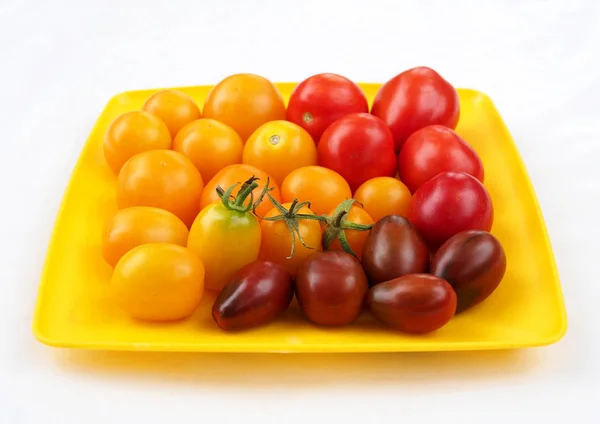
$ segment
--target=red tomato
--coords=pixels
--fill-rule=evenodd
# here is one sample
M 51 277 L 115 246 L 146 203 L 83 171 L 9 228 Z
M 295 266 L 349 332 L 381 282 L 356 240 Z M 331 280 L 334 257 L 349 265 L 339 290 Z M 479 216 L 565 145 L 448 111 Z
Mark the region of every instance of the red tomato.
M 490 231 L 493 223 L 493 207 L 489 194 L 481 182 L 467 173 L 444 172 L 431 179 L 420 187 L 413 196 L 408 211 L 408 217 L 432 250 L 435 250 L 451 237 L 463 231 L 470 230 L 479 230 Z
M 310 133 L 315 143 L 319 142 L 321 136 L 328 126 L 338 119 L 348 114 L 355 113 L 368 113 L 368 104 L 364 94 L 357 84 L 342 76 L 330 73 L 324 73 L 312 76 L 301 82 L 293 91 L 287 109 L 287 120 L 293 122 L 302 127 Z
M 414 132 L 428 125 L 440 124 L 454 129 L 458 123 L 460 111 L 458 94 L 454 87 L 440 76 L 437 72 L 427 67 L 416 67 L 401 73 L 384 84 L 377 93 L 372 108 L 371 113 L 383 119 L 390 128 L 394 136 L 396 152 L 398 153 L 406 139 Z
M 405 142 L 398 157 L 398 170 L 400 178 L 413 193 L 424 183 L 442 172 L 463 172 L 473 176 L 483 183 L 484 177 L 484 170 L 481 160 L 475 151 L 455 132 L 451 129 L 440 125 L 433 125 L 421 129 L 412 134 Z
M 347 115 L 333 123 L 323 134 L 318 146 L 318 160 L 320 165 L 336 171 L 345 178 L 353 192 L 363 183 L 372 178 L 384 176 L 393 177 L 396 172 L 396 159 L 394 151 L 394 143 L 391 131 L 381 119 L 366 113 L 358 113 Z

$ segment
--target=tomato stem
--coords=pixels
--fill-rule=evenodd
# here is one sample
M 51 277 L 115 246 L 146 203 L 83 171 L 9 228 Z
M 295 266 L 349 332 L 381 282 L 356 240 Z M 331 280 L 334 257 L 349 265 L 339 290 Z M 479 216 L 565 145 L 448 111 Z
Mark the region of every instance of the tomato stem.
M 344 251 L 356 257 L 357 256 L 347 241 L 345 230 L 368 231 L 372 228 L 373 224 L 360 224 L 351 222 L 347 220 L 347 217 L 351 208 L 356 201 L 353 199 L 346 199 L 338 205 L 332 216 L 324 216 L 326 219 L 326 226 L 323 233 L 322 244 L 323 249 L 327 250 L 335 239 L 339 241 L 341 246 Z
M 245 213 L 253 209 L 255 204 L 254 199 L 253 190 L 258 187 L 257 177 L 253 176 L 241 185 L 242 186 L 236 196 L 232 200 L 232 193 L 239 183 L 239 182 L 231 186 L 225 191 L 219 185 L 216 189 L 217 193 L 221 199 L 224 206 L 228 209 Z M 250 201 L 248 205 L 244 205 L 244 201 L 250 196 Z M 266 189 L 268 187 L 268 183 Z

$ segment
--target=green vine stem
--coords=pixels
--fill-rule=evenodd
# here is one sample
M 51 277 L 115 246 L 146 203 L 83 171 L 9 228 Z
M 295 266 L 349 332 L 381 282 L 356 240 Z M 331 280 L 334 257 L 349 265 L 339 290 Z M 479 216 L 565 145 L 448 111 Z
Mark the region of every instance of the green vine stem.
M 347 218 L 351 208 L 356 201 L 355 199 L 346 199 L 338 205 L 332 216 L 324 216 L 327 224 L 323 233 L 322 244 L 323 249 L 327 250 L 335 239 L 338 239 L 343 250 L 348 253 L 356 257 L 357 257 L 355 253 L 350 246 L 347 240 L 345 230 L 364 231 L 368 231 L 372 228 L 373 224 L 359 224 L 348 221 Z
M 238 211 L 244 213 L 254 210 L 255 206 L 253 190 L 257 188 L 259 178 L 253 176 L 243 183 L 239 191 L 235 197 L 232 194 L 233 190 L 238 186 L 239 182 L 233 185 L 226 190 L 219 186 L 216 189 L 217 193 L 221 199 L 224 206 L 228 209 Z M 246 205 L 244 204 L 249 195 L 251 201 Z M 268 188 L 268 182 L 263 191 L 264 193 Z

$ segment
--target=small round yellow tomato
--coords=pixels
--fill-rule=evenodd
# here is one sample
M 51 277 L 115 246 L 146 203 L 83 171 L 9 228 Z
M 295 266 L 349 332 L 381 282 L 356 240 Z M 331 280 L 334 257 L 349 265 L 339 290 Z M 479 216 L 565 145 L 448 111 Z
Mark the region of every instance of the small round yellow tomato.
M 286 108 L 280 92 L 272 82 L 261 76 L 247 73 L 230 75 L 212 88 L 205 100 L 203 113 L 205 118 L 211 118 L 231 126 L 240 136 L 244 142 L 261 125 L 269 121 L 286 119 Z
M 359 260 L 362 257 L 363 245 L 370 231 L 364 231 L 345 229 L 344 231 L 348 244 Z M 374 223 L 372 217 L 362 208 L 354 203 L 344 218 L 345 221 L 357 224 L 369 225 Z M 339 241 L 337 238 L 332 241 L 327 250 L 343 250 Z M 332 216 L 335 210 L 329 211 Z
M 167 210 L 175 214 L 189 227 L 199 211 L 199 204 L 204 185 L 201 175 L 190 160 L 181 153 L 169 150 L 153 150 L 135 155 L 122 167 L 117 179 L 117 204 L 120 209 L 133 206 L 152 206 Z
M 136 154 L 150 150 L 161 149 L 170 149 L 172 144 L 172 139 L 167 127 L 159 118 L 145 111 L 135 111 L 125 113 L 116 118 L 110 125 L 105 135 L 103 147 L 105 159 L 114 172 L 118 173 L 126 161 Z
M 252 165 L 270 174 L 278 184 L 281 184 L 286 176 L 296 169 L 317 164 L 317 152 L 316 147 L 309 133 L 301 127 L 288 121 L 279 120 L 268 122 L 260 126 L 250 137 L 245 144 L 243 152 L 243 163 Z
M 137 246 L 125 254 L 118 262 L 114 270 L 110 285 L 111 291 L 120 307 L 129 315 L 134 318 L 153 321 L 170 321 L 182 319 L 191 315 L 199 304 L 204 292 L 204 283 L 205 271 L 201 260 L 188 249 L 178 245 L 163 243 L 151 243 Z
M 114 267 L 120 258 L 131 249 L 142 244 L 163 242 L 186 246 L 189 231 L 185 224 L 174 214 L 163 209 L 145 206 L 136 206 L 120 210 L 106 223 L 102 241 L 102 254 L 107 263 Z
M 239 135 L 229 126 L 213 119 L 200 119 L 190 123 L 181 129 L 173 141 L 173 150 L 178 151 L 189 157 L 201 174 L 204 181 L 209 182 L 219 170 L 233 164 L 238 164 L 242 162 L 243 142 Z
M 201 118 L 201 114 L 200 110 L 192 98 L 185 93 L 175 90 L 162 90 L 151 95 L 146 101 L 142 107 L 142 109 L 158 117 L 165 123 L 168 128 L 172 138 L 175 138 L 180 129 L 191 122 Z
M 343 201 L 352 197 L 352 193 L 348 184 L 343 177 L 334 171 L 320 166 L 307 166 L 292 171 L 284 180 L 281 186 L 282 198 L 283 202 L 291 202 L 296 198 L 300 201 L 307 201 L 311 202 L 310 209 L 315 213 L 321 215 L 325 214 L 334 209 Z
M 259 259 L 274 262 L 281 264 L 294 276 L 298 268 L 304 260 L 311 256 L 318 251 L 322 250 L 321 240 L 322 236 L 322 230 L 320 222 L 315 220 L 298 219 L 298 229 L 301 237 L 307 247 L 304 246 L 296 233 L 293 244 L 292 241 L 292 235 L 284 221 L 276 221 L 262 220 L 260 224 L 261 228 L 261 242 Z M 273 217 L 282 214 L 276 207 L 267 213 L 266 217 Z M 297 213 L 304 214 L 315 214 L 306 206 L 300 209 Z M 293 203 L 285 203 L 282 205 L 285 209 L 289 210 Z M 292 243 L 294 247 L 294 253 L 292 257 L 288 258 L 291 255 Z
M 410 201 L 412 196 L 408 188 L 402 182 L 395 178 L 389 177 L 377 177 L 364 182 L 355 192 L 354 197 L 363 207 L 375 222 L 388 215 L 400 215 L 406 217 Z

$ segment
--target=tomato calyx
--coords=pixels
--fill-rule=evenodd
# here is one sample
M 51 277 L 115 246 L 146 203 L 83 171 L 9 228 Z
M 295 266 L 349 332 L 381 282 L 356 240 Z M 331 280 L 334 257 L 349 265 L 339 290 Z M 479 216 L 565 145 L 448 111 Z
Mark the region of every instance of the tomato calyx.
M 356 253 L 352 249 L 347 240 L 345 230 L 368 231 L 373 227 L 373 224 L 360 224 L 348 221 L 347 216 L 351 208 L 356 201 L 355 199 L 347 199 L 340 203 L 332 215 L 330 216 L 325 215 L 321 216 L 326 221 L 326 226 L 323 233 L 322 244 L 323 249 L 327 250 L 331 244 L 336 239 L 338 239 L 342 248 L 345 252 L 357 257 Z
M 265 193 L 269 191 L 269 184 L 268 179 L 266 185 L 258 200 L 254 203 L 254 197 L 253 190 L 258 187 L 258 182 L 259 178 L 252 176 L 251 178 L 244 182 L 236 196 L 232 196 L 232 192 L 238 186 L 239 182 L 233 185 L 226 190 L 219 186 L 216 189 L 217 193 L 221 199 L 224 206 L 228 209 L 244 213 L 252 211 L 260 204 Z M 245 202 L 249 195 L 250 200 L 247 205 Z
M 302 116 L 303 121 L 306 123 L 311 123 L 313 120 L 314 119 L 312 114 L 309 112 L 304 112 Z

